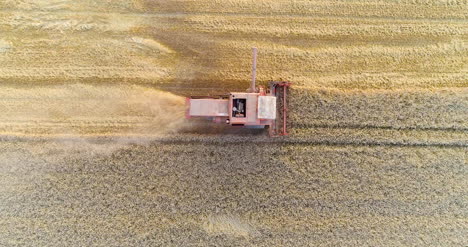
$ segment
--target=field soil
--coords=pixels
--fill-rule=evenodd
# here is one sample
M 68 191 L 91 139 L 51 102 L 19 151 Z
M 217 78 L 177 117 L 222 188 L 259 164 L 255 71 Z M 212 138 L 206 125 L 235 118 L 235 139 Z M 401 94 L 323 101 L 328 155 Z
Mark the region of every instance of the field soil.
M 352 0 L 348 1 L 224 0 L 169 0 L 165 1 L 135 0 L 96 1 L 44 0 L 0 0 L 0 246 L 468 246 L 468 2 L 464 0 Z M 294 83 L 289 99 L 288 137 L 270 138 L 263 131 L 235 129 L 198 120 L 184 121 L 186 95 L 217 95 L 246 89 L 249 85 L 252 47 L 259 47 L 258 81 L 287 80 Z

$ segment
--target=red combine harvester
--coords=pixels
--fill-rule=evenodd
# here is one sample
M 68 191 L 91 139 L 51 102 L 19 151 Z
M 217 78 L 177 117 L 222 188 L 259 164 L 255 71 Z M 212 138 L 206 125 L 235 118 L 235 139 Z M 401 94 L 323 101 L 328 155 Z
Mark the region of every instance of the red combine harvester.
M 266 90 L 262 86 L 256 87 L 256 69 L 257 49 L 253 47 L 253 55 L 252 78 L 251 85 L 247 92 L 233 92 L 226 95 L 215 97 L 206 96 L 198 97 L 194 96 L 186 99 L 187 107 L 186 118 L 199 117 L 206 118 L 218 123 L 225 123 L 234 126 L 242 126 L 248 128 L 268 128 L 270 136 L 283 136 L 288 135 L 287 130 L 287 92 L 292 83 L 281 81 L 282 82 L 270 81 Z

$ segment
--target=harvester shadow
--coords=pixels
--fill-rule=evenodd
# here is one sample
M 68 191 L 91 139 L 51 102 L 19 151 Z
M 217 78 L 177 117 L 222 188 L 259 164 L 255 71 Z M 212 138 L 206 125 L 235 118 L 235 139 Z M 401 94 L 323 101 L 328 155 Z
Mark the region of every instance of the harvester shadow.
M 177 132 L 183 134 L 190 134 L 213 135 L 228 135 L 251 136 L 268 136 L 268 130 L 261 128 L 246 128 L 242 126 L 230 126 L 230 125 L 211 122 L 209 120 L 199 119 L 191 119 L 189 124 L 188 123 Z

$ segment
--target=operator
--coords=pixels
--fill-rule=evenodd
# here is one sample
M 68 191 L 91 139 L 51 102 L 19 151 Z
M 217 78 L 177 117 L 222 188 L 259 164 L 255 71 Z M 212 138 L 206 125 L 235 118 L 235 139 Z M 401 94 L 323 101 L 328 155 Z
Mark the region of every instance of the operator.
M 243 114 L 244 110 L 244 104 L 241 102 L 240 101 L 238 105 L 239 109 L 239 113 Z

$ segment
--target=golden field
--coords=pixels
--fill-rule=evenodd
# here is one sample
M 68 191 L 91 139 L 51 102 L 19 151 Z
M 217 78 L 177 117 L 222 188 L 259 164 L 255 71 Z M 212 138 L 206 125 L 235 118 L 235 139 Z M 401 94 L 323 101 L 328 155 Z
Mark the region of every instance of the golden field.
M 137 0 L 93 1 L 47 0 L 0 0 L 0 246 L 468 246 L 467 152 L 468 145 L 468 0 L 352 0 L 348 1 L 222 0 L 171 0 L 163 1 Z M 289 137 L 271 139 L 257 131 L 239 131 L 198 121 L 184 121 L 184 96 L 227 93 L 247 89 L 250 76 L 251 47 L 259 47 L 258 81 L 286 79 L 295 83 L 290 92 Z

